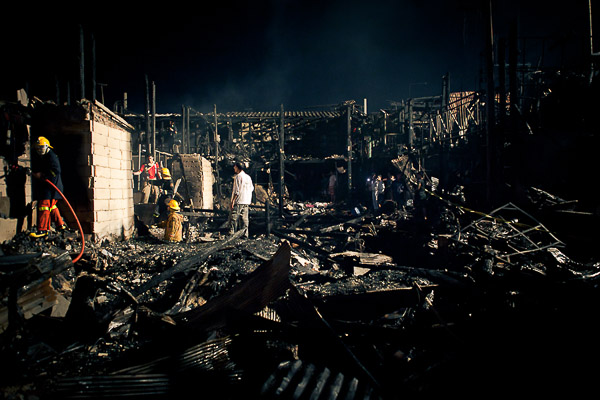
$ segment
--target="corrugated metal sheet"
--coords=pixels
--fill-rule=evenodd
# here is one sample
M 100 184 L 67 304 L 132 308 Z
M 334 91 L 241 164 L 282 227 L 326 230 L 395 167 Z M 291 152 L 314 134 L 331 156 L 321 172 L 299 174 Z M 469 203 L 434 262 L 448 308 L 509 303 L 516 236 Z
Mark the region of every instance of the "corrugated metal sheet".
M 288 119 L 291 118 L 312 118 L 316 119 L 325 118 L 333 118 L 341 116 L 340 112 L 334 111 L 284 111 L 284 118 Z M 273 119 L 280 118 L 280 113 L 275 111 L 270 112 L 231 112 L 226 114 L 227 117 L 234 118 L 252 118 Z

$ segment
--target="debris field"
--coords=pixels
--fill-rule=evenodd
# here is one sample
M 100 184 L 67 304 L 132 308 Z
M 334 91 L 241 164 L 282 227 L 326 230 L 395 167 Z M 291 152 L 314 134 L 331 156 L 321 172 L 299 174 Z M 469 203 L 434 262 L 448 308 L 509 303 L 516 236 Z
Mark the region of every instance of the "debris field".
M 219 214 L 189 213 L 183 243 L 169 245 L 159 239 L 163 230 L 139 223 L 136 237 L 126 241 L 87 244 L 82 258 L 75 264 L 70 260 L 81 247 L 77 232 L 55 233 L 38 242 L 22 233 L 2 244 L 2 392 L 5 399 L 66 398 L 170 398 L 196 393 L 201 398 L 390 399 L 453 395 L 528 395 L 584 393 L 593 383 L 598 331 L 594 316 L 597 310 L 599 265 L 590 258 L 571 253 L 567 244 L 524 210 L 510 203 L 486 215 L 453 205 L 431 195 L 427 221 L 417 215 L 413 207 L 389 207 L 377 214 L 356 208 L 347 211 L 345 205 L 290 203 L 283 218 L 266 230 L 264 209 L 251 212 L 250 240 L 225 234 Z

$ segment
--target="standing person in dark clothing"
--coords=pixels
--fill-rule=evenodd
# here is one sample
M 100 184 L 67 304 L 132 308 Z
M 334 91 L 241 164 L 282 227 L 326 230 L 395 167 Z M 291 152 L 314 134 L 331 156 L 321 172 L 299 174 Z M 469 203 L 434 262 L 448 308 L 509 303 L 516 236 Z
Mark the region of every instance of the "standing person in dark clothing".
M 61 196 L 52 185 L 48 184 L 46 180 L 50 181 L 58 190 L 63 191 L 63 185 L 61 177 L 61 168 L 59 159 L 46 137 L 39 136 L 34 146 L 37 156 L 33 157 L 32 164 L 32 177 L 35 178 L 34 185 L 34 197 L 37 201 L 38 208 L 37 219 L 37 231 L 29 233 L 31 237 L 38 238 L 46 236 L 51 228 L 51 223 L 55 221 L 55 226 L 60 230 L 65 230 L 67 227 L 63 220 L 57 207 L 57 203 Z

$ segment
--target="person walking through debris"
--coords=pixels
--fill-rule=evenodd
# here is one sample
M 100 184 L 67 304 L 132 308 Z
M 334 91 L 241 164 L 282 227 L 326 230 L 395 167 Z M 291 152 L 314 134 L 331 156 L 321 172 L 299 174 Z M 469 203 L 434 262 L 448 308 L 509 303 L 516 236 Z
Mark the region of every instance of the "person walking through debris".
M 156 181 L 161 178 L 161 174 L 158 163 L 154 161 L 154 157 L 152 155 L 148 155 L 148 162 L 142 165 L 139 171 L 132 172 L 135 175 L 142 175 L 142 192 L 143 194 L 142 203 L 150 203 L 150 197 L 152 194 L 152 203 L 157 203 L 160 192 L 160 188 Z
M 372 200 L 373 210 L 375 213 L 380 211 L 379 210 L 383 201 L 383 194 L 385 189 L 384 186 L 381 175 L 377 175 L 373 174 L 371 179 L 371 183 L 370 187 Z
M 179 203 L 175 200 L 171 200 L 168 205 L 169 214 L 166 220 L 162 221 L 157 226 L 164 229 L 164 233 L 163 240 L 170 242 L 178 242 L 182 241 L 183 229 L 183 222 L 184 218 L 180 211 Z
M 61 168 L 59 159 L 46 137 L 40 136 L 35 144 L 35 152 L 38 156 L 33 158 L 32 167 L 32 175 L 35 179 L 34 184 L 34 197 L 37 201 L 38 205 L 37 222 L 37 227 L 36 231 L 30 233 L 31 237 L 38 238 L 46 236 L 51 227 L 53 221 L 59 230 L 64 230 L 68 228 L 64 222 L 57 207 L 57 203 L 61 196 L 54 188 L 45 181 L 46 179 L 51 182 L 62 192 L 63 186 L 61 175 Z
M 248 229 L 249 223 L 248 208 L 251 201 L 254 188 L 251 177 L 244 172 L 244 167 L 241 163 L 237 162 L 233 166 L 235 174 L 231 200 L 231 216 L 229 234 L 231 235 L 238 231 L 243 229 L 245 238 L 249 237 Z
M 328 182 L 328 189 L 329 199 L 331 203 L 334 203 L 336 198 L 335 194 L 337 185 L 337 179 L 336 175 L 334 171 L 331 171 L 330 174 Z

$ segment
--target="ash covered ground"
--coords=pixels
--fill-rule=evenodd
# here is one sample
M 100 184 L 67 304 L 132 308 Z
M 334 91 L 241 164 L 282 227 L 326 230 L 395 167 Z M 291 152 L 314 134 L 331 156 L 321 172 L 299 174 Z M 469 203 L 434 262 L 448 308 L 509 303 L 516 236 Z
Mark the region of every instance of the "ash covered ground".
M 23 314 L 2 333 L 2 394 L 6 399 L 135 397 L 142 398 L 173 398 L 193 390 L 208 398 L 310 398 L 346 398 L 391 398 L 454 394 L 486 396 L 491 392 L 505 394 L 579 393 L 589 386 L 593 373 L 586 365 L 598 354 L 594 313 L 598 304 L 597 263 L 577 262 L 552 245 L 505 259 L 506 250 L 516 245 L 499 230 L 482 242 L 482 230 L 493 228 L 481 223 L 476 235 L 465 229 L 457 236 L 457 221 L 441 213 L 425 222 L 406 211 L 361 216 L 327 210 L 306 218 L 306 235 L 292 230 L 280 233 L 298 218 L 283 221 L 275 234 L 266 235 L 258 217 L 252 219 L 250 240 L 230 239 L 207 221 L 191 220 L 182 244 L 165 244 L 159 238 L 163 230 L 152 228 L 127 241 L 87 243 L 80 261 L 48 278 L 59 299 L 53 307 L 24 319 Z M 3 256 L 30 255 L 36 260 L 56 260 L 66 253 L 73 257 L 82 246 L 77 232 L 57 233 L 37 242 L 23 234 L 1 245 Z M 256 284 L 256 275 L 282 247 L 289 248 L 285 291 L 271 289 L 271 277 L 263 275 L 264 287 Z M 194 323 L 195 312 L 213 303 L 214 319 Z M 250 303 L 258 299 L 268 306 L 250 313 Z M 245 284 L 248 288 L 241 298 L 230 295 Z M 9 302 L 9 285 L 5 284 L 3 306 Z M 327 234 L 323 229 L 339 224 Z

